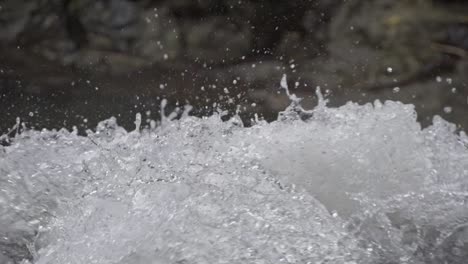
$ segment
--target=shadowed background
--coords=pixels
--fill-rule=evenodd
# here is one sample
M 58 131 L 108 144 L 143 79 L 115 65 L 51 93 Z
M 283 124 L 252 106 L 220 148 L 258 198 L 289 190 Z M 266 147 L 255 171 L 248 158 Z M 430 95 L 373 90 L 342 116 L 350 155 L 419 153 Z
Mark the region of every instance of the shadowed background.
M 433 115 L 438 114 L 466 129 L 468 125 L 467 83 L 468 5 L 462 1 L 419 0 L 415 1 L 370 0 L 352 1 L 330 0 L 260 1 L 246 0 L 48 0 L 0 0 L 0 134 L 6 133 L 18 117 L 30 127 L 56 129 L 76 125 L 82 131 L 111 116 L 116 116 L 120 124 L 131 130 L 136 113 L 140 112 L 148 119 L 158 119 L 161 99 L 168 98 L 169 110 L 188 104 L 194 105 L 194 114 L 205 115 L 221 109 L 234 113 L 238 108 L 247 126 L 254 113 L 273 121 L 279 112 L 289 104 L 287 97 L 277 89 L 282 74 L 287 73 L 292 91 L 305 99 L 304 105 L 311 107 L 315 104 L 314 88 L 319 85 L 331 100 L 331 105 L 340 105 L 350 100 L 362 103 L 380 99 L 398 100 L 415 105 L 421 122 L 425 125 L 431 122 Z

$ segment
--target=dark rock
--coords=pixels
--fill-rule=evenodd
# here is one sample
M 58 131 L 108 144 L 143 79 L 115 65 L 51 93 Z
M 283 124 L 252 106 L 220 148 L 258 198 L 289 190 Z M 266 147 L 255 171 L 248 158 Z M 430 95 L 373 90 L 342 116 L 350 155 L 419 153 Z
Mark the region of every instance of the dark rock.
M 194 60 L 211 64 L 219 64 L 233 59 L 237 62 L 244 55 L 249 53 L 251 47 L 250 43 L 251 35 L 247 24 L 238 24 L 231 22 L 228 18 L 216 16 L 196 23 L 191 23 L 189 22 L 185 24 L 185 36 L 187 53 L 188 57 Z
M 16 1 L 7 1 L 0 4 L 0 41 L 6 41 L 11 42 L 15 40 L 21 33 L 25 31 L 28 24 L 31 18 L 32 12 L 34 10 L 37 8 L 37 4 L 33 1 L 21 0 Z
M 125 0 L 116 0 L 114 1 L 81 1 L 77 3 L 76 12 L 87 31 L 91 35 L 103 36 L 111 40 L 101 47 L 100 47 L 101 41 L 94 42 L 92 38 L 90 38 L 90 44 L 104 49 L 109 49 L 121 51 L 127 50 L 139 36 L 143 33 L 142 30 L 141 8 L 133 2 Z

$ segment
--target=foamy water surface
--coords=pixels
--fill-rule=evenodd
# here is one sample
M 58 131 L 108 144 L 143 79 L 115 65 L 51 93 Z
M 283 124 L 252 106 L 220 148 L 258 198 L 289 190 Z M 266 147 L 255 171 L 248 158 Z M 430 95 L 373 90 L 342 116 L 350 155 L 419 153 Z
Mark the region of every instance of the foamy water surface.
M 301 119 L 295 106 L 287 109 L 275 123 L 260 122 L 247 129 L 236 117 L 224 123 L 218 114 L 203 119 L 186 115 L 179 120 L 164 119 L 160 126 L 141 130 L 138 118 L 136 131 L 127 132 L 112 118 L 100 123 L 95 131 L 84 137 L 68 131 L 25 131 L 13 139 L 11 146 L 0 148 L 0 263 L 107 263 L 112 264 L 177 263 L 338 263 L 464 263 L 468 257 L 468 137 L 455 133 L 455 126 L 435 117 L 433 126 L 423 129 L 417 122 L 413 106 L 391 101 L 364 105 L 349 103 L 338 108 L 327 108 L 323 101 L 307 115 L 307 120 Z

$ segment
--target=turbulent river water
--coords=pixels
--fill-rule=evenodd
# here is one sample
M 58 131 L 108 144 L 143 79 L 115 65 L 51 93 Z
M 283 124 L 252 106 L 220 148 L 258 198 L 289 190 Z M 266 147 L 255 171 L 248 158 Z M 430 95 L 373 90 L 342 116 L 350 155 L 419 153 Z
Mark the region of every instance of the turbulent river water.
M 102 121 L 94 131 L 83 137 L 67 131 L 40 131 L 26 130 L 13 138 L 10 146 L 0 148 L 0 263 L 107 263 L 111 264 L 176 263 L 329 263 L 336 264 L 387 263 L 466 263 L 468 253 L 468 137 L 455 132 L 455 126 L 435 116 L 433 126 L 422 129 L 412 106 L 390 101 L 363 105 L 349 103 L 337 108 L 328 108 L 322 99 L 315 109 L 304 112 L 296 102 L 271 123 L 259 121 L 251 127 L 244 127 L 238 117 L 224 123 L 219 115 L 199 118 L 184 114 L 181 119 L 163 118 L 159 125 L 142 129 L 140 115 L 136 120 L 136 129 L 129 132 L 118 126 L 114 118 Z

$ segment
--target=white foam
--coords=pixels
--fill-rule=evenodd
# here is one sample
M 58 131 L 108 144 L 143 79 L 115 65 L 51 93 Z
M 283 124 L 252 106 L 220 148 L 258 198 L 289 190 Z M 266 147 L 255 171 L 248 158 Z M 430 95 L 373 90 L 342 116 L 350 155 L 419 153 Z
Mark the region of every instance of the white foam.
M 455 134 L 455 126 L 435 117 L 433 126 L 421 130 L 413 106 L 389 101 L 363 105 L 350 103 L 338 108 L 327 108 L 323 100 L 304 122 L 300 117 L 296 104 L 277 121 L 269 124 L 261 122 L 250 128 L 243 128 L 237 120 L 222 122 L 217 115 L 201 119 L 184 114 L 181 120 L 163 119 L 163 125 L 149 130 L 139 129 L 141 120 L 137 118 L 136 131 L 128 132 L 119 126 L 113 118 L 100 123 L 95 132 L 86 137 L 63 131 L 27 131 L 16 137 L 11 146 L 0 149 L 0 235 L 9 241 L 2 244 L 28 244 L 35 263 L 349 263 L 374 263 L 381 260 L 405 263 L 424 263 L 437 257 L 416 254 L 421 249 L 436 252 L 455 228 L 468 220 L 468 214 L 464 202 L 467 195 L 468 165 L 467 136 Z M 431 228 L 437 231 L 434 246 L 428 247 L 423 236 Z M 5 246 L 10 253 L 16 249 Z

